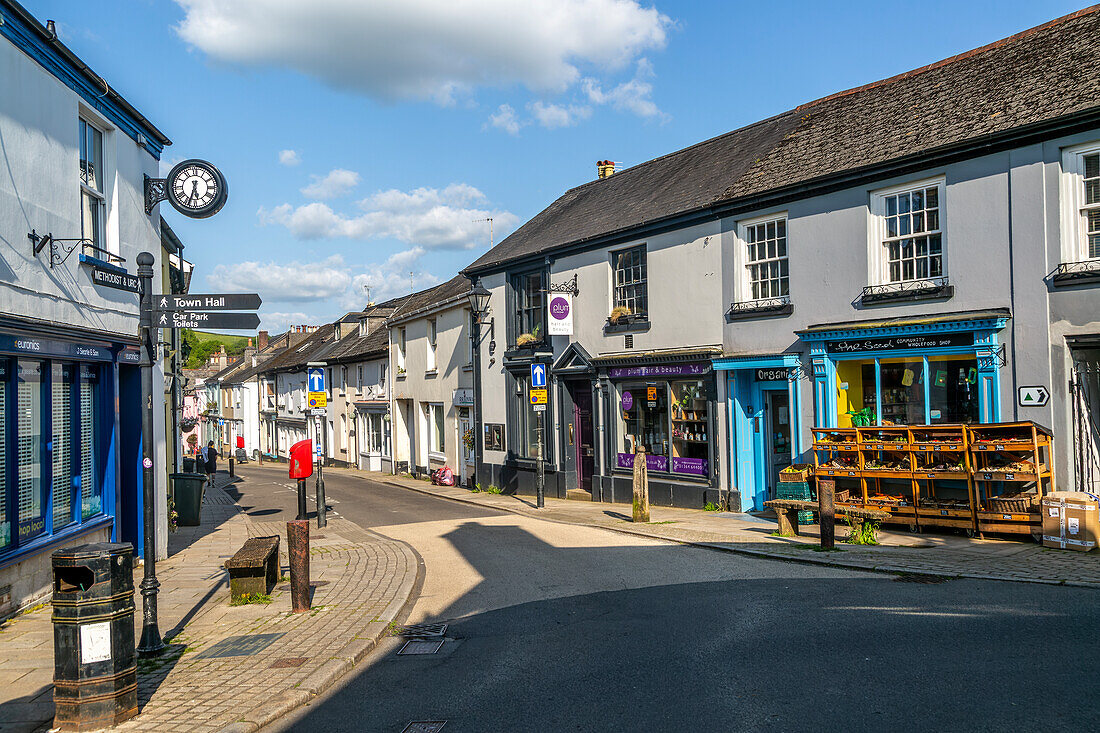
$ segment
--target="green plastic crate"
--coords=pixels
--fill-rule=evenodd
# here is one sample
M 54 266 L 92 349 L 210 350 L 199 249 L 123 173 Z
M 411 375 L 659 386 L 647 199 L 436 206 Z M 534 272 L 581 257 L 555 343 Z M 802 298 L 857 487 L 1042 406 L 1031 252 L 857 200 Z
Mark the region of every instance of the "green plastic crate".
M 777 499 L 789 499 L 812 500 L 812 494 L 808 482 L 784 482 L 777 485 Z
M 798 512 L 798 525 L 809 525 L 814 524 L 813 512 L 809 510 L 802 510 Z

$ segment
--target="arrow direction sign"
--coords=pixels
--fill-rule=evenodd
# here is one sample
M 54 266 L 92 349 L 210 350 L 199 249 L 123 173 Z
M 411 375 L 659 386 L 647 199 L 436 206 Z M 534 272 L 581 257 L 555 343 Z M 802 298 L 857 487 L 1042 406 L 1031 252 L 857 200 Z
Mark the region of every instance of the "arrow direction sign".
M 531 365 L 531 386 L 535 388 L 542 388 L 546 387 L 546 368 L 544 364 L 536 363 Z
M 1020 407 L 1042 407 L 1046 405 L 1049 400 L 1049 391 L 1043 386 L 1038 385 L 1034 386 L 1022 386 L 1018 388 L 1018 402 Z
M 172 310 L 166 311 L 154 310 L 153 314 L 154 318 L 154 326 L 159 328 L 218 329 L 229 329 L 254 330 L 259 326 L 260 320 L 256 313 L 232 313 Z
M 228 294 L 197 294 L 175 295 L 160 295 L 155 297 L 154 301 L 156 310 L 169 311 L 175 310 L 196 311 L 240 311 L 255 310 L 259 308 L 262 302 L 260 296 L 255 293 L 232 293 Z
M 308 367 L 307 378 L 309 387 L 308 391 L 313 392 L 325 392 L 325 385 L 324 368 Z

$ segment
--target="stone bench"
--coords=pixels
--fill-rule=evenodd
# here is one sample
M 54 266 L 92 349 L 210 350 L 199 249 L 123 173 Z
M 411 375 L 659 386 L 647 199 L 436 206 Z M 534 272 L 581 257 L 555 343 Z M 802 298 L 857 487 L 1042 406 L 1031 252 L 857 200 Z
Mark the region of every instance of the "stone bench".
M 797 515 L 798 511 L 819 511 L 819 506 L 817 502 L 805 500 L 781 499 L 764 501 L 765 506 L 774 510 L 778 521 L 778 533 L 782 536 L 794 536 L 799 534 Z M 867 521 L 883 521 L 889 518 L 891 514 L 879 510 L 851 507 L 836 507 L 835 511 L 836 517 L 847 517 L 850 521 L 860 525 Z M 855 527 L 856 531 L 862 527 Z
M 247 594 L 255 594 L 268 595 L 279 579 L 279 536 L 249 538 L 239 551 L 224 564 L 230 577 L 231 600 L 237 600 Z

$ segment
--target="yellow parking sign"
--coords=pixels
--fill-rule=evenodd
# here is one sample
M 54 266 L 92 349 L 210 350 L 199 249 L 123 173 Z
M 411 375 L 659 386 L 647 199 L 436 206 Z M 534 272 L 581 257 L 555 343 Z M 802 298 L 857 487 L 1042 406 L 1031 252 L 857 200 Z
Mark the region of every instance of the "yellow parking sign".
M 548 403 L 548 390 L 545 388 L 531 388 L 529 391 L 531 405 L 544 405 Z
M 308 392 L 308 404 L 310 408 L 323 408 L 327 406 L 327 392 Z

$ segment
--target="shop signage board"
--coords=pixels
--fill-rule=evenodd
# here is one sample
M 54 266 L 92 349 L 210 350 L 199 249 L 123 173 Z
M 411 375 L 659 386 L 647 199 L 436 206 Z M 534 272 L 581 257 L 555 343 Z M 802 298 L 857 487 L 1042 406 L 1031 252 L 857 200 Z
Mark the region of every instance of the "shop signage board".
M 789 377 L 789 368 L 757 368 L 755 371 L 755 379 L 759 382 L 773 382 L 788 381 Z
M 258 309 L 262 302 L 260 296 L 255 293 L 234 293 L 230 294 L 197 294 L 175 295 L 160 295 L 155 298 L 155 309 L 163 311 L 175 310 L 194 311 L 245 311 Z
M 138 277 L 122 271 L 91 265 L 91 278 L 94 284 L 134 293 L 140 292 L 140 283 Z
M 693 376 L 709 374 L 711 369 L 710 364 L 698 363 L 687 363 L 683 364 L 634 366 L 630 367 L 614 367 L 609 370 L 609 375 L 612 379 L 642 377 L 679 376 Z
M 529 392 L 530 400 L 531 405 L 544 405 L 548 403 L 548 390 L 544 388 L 536 388 L 532 387 Z
M 1022 386 L 1018 388 L 1018 402 L 1020 407 L 1043 407 L 1049 402 L 1049 392 L 1046 387 L 1039 385 L 1035 386 Z
M 18 352 L 40 356 L 50 356 L 67 357 L 84 360 L 110 361 L 114 359 L 114 355 L 111 349 L 104 345 L 59 341 L 46 339 L 5 334 L 0 336 L 0 351 Z
M 900 350 L 929 350 L 949 347 L 974 346 L 973 332 L 953 333 L 896 336 L 883 338 L 849 339 L 826 342 L 826 350 L 830 353 L 869 352 Z
M 673 457 L 671 465 L 673 473 L 705 477 L 708 476 L 709 463 L 708 459 Z M 647 454 L 646 459 L 647 470 L 665 472 L 669 471 L 669 457 Z M 618 468 L 632 469 L 634 464 L 634 455 L 630 453 L 618 453 L 616 464 Z
M 629 391 L 623 391 L 621 398 L 621 405 L 623 410 L 628 412 L 632 409 L 634 402 L 632 393 Z
M 547 333 L 551 335 L 573 335 L 573 312 L 570 293 L 554 293 L 550 299 L 549 310 L 549 317 Z
M 196 311 L 154 311 L 154 326 L 158 328 L 189 329 L 234 329 L 253 330 L 259 326 L 260 320 L 256 313 L 231 313 Z

